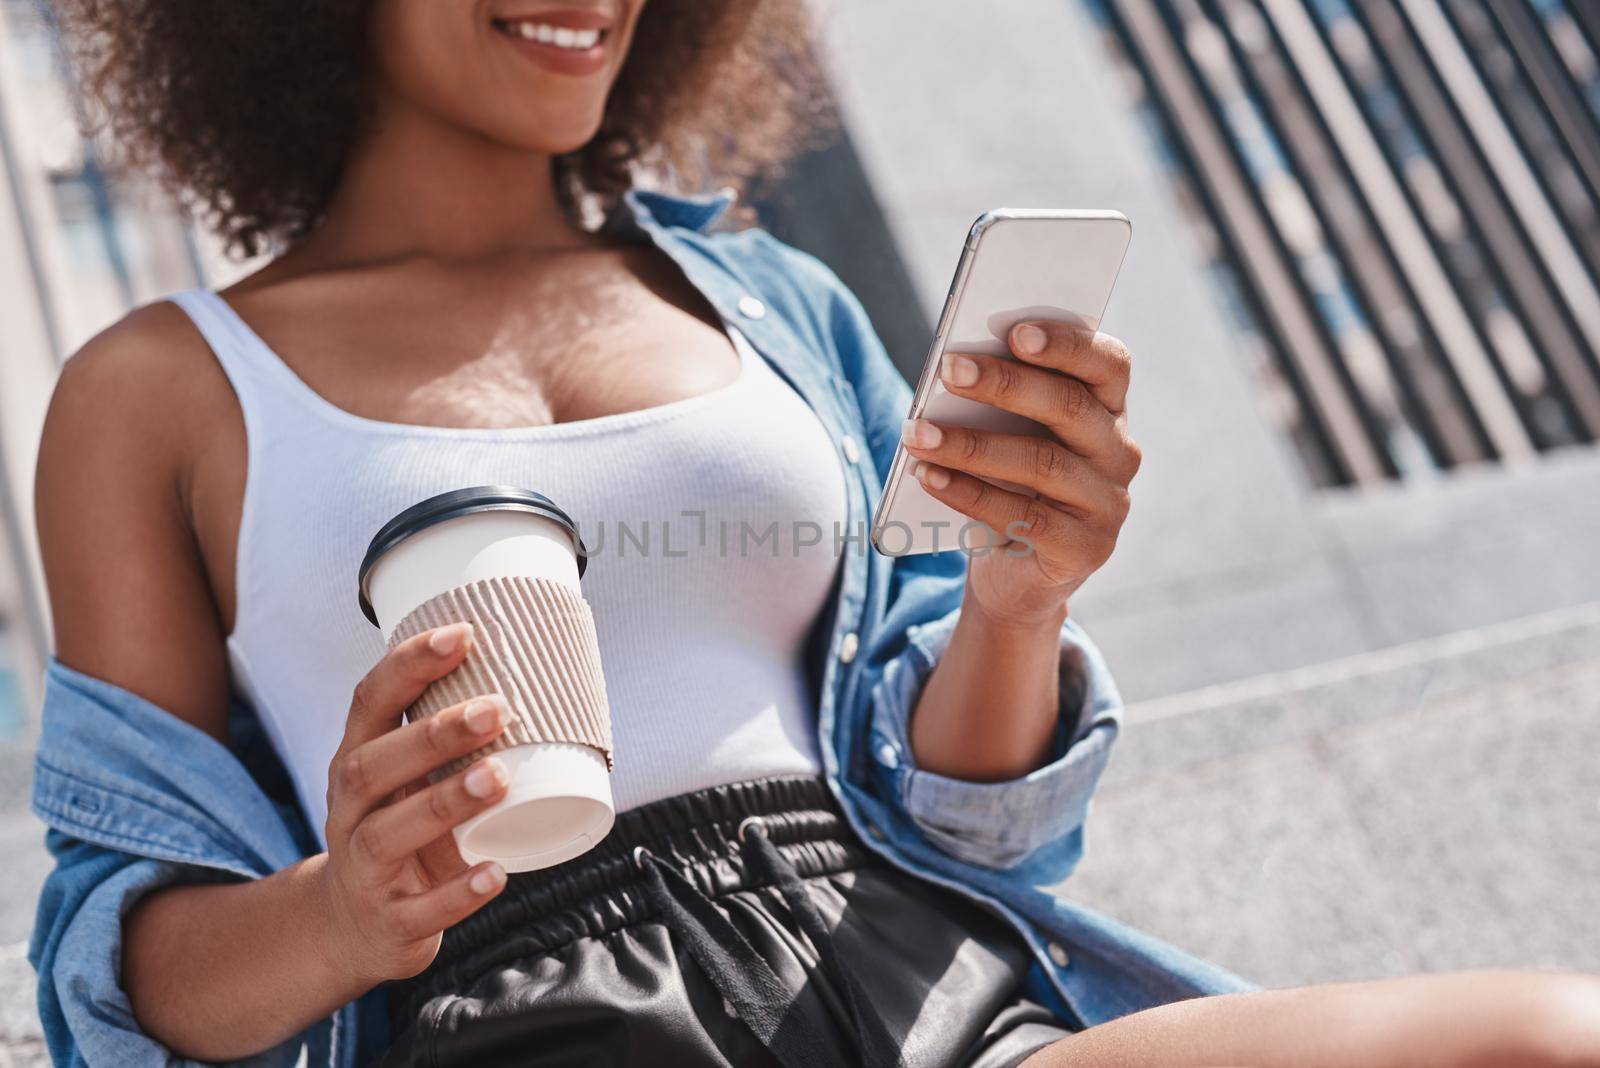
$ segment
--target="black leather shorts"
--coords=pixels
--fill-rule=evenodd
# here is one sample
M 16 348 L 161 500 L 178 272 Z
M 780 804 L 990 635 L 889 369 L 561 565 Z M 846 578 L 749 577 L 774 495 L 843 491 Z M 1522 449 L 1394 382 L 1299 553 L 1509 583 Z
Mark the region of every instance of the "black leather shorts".
M 823 779 L 784 777 L 701 790 L 623 812 L 605 842 L 584 856 L 545 871 L 512 876 L 506 891 L 479 913 L 446 932 L 438 959 L 419 977 L 391 988 L 392 1045 L 381 1065 L 645 1066 L 649 1068 L 842 1065 L 1001 1068 L 1070 1033 L 1068 1025 L 1022 994 L 1031 956 L 1010 925 L 971 902 L 889 867 L 855 838 Z

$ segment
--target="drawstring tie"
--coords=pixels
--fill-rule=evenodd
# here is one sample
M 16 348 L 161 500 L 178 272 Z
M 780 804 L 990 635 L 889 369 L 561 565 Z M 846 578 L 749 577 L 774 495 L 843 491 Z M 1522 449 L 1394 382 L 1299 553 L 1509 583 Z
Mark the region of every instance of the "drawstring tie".
M 633 851 L 634 864 L 641 871 L 646 892 L 667 925 L 680 936 L 693 959 L 759 1040 L 787 1068 L 810 1068 L 831 1062 L 830 1044 L 806 1015 L 790 1012 L 795 999 L 772 968 L 730 920 L 693 882 L 642 846 Z M 818 953 L 822 967 L 843 991 L 861 1051 L 863 1068 L 898 1068 L 901 1062 L 896 1043 L 854 976 L 841 964 L 824 918 L 791 863 L 768 838 L 763 819 L 747 817 L 737 830 L 741 858 L 748 870 L 774 883 Z

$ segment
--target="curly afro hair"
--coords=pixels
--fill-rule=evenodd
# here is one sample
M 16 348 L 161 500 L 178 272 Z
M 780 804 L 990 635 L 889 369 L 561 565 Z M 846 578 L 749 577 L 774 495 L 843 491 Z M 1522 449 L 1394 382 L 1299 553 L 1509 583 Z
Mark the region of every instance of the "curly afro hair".
M 367 116 L 366 47 L 371 0 L 258 0 L 220 5 L 212 0 L 54 0 L 53 10 L 93 128 L 108 133 L 118 164 L 153 173 L 238 256 L 278 251 L 309 233 L 320 221 Z M 589 143 L 555 160 L 557 186 L 569 218 L 582 227 L 585 199 L 608 212 L 631 185 L 640 161 L 667 170 L 685 188 L 727 184 L 742 190 L 778 175 L 791 155 L 818 142 L 835 119 L 811 50 L 810 24 L 803 0 L 650 0 L 641 14 L 629 55 L 609 97 L 600 130 Z

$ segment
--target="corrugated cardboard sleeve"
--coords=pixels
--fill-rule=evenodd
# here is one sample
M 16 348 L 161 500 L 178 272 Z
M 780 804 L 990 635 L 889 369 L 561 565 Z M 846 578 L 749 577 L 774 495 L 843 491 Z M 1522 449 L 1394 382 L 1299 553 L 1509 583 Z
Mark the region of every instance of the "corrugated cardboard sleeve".
M 389 641 L 390 647 L 424 630 L 465 620 L 474 624 L 474 640 L 468 656 L 458 668 L 432 684 L 406 712 L 413 722 L 484 693 L 501 693 L 507 700 L 513 715 L 498 740 L 440 770 L 440 775 L 451 774 L 494 750 L 535 742 L 573 742 L 591 746 L 603 752 L 609 770 L 612 766 L 612 743 L 609 713 L 593 617 L 586 600 L 568 583 L 542 578 L 511 577 L 483 579 L 447 590 L 416 608 L 397 625 Z

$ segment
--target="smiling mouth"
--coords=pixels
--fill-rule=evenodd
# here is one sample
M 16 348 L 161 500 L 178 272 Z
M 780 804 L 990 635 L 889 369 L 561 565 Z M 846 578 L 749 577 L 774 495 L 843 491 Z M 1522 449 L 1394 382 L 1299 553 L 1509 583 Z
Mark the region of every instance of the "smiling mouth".
M 596 47 L 605 40 L 608 30 L 604 28 L 575 28 L 557 25 L 534 18 L 518 18 L 514 19 L 495 19 L 492 24 L 502 34 L 516 39 L 535 42 L 575 52 L 583 52 Z

